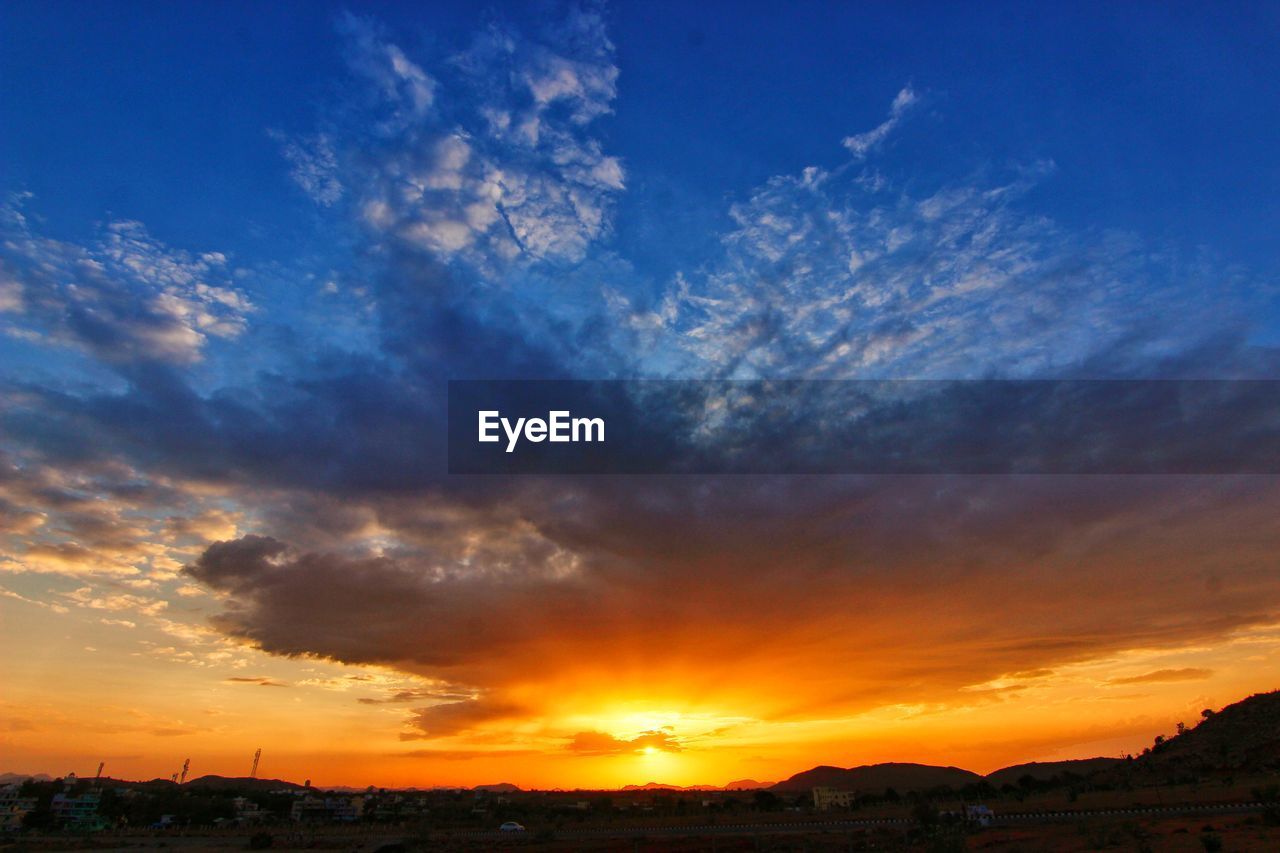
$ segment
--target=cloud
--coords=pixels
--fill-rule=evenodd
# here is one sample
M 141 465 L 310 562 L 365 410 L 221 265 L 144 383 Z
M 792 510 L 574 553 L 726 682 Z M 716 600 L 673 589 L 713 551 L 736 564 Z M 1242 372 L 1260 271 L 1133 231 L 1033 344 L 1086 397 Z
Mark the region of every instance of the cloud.
M 506 759 L 544 754 L 539 750 L 531 749 L 422 749 L 396 752 L 389 755 L 396 758 L 434 759 L 450 761 L 468 761 L 484 759 Z
M 287 683 L 264 677 L 246 677 L 234 676 L 223 679 L 225 682 L 235 684 L 247 684 L 266 687 L 289 687 Z
M 148 481 L 136 468 L 109 457 L 100 446 L 90 452 L 72 436 L 66 437 L 80 448 L 52 463 L 27 447 L 12 455 L 0 450 L 0 553 L 4 554 L 0 570 L 83 577 L 112 576 L 138 582 L 171 575 L 191 556 L 191 549 L 236 532 L 233 514 L 204 505 L 204 499 L 179 486 Z M 185 511 L 189 515 L 161 520 L 163 514 Z
M 73 542 L 54 543 L 32 543 L 10 557 L 3 566 L 8 571 L 66 575 L 70 576 L 99 575 L 133 576 L 140 574 L 140 570 L 125 558 L 100 553 Z
M 357 699 L 358 703 L 371 705 L 390 704 L 399 704 L 432 700 L 447 702 L 465 701 L 472 697 L 466 693 L 435 690 L 399 690 L 384 697 L 361 697 Z
M 23 289 L 22 284 L 6 270 L 0 266 L 0 313 L 19 313 L 24 309 Z
M 920 100 L 909 84 L 899 91 L 892 102 L 889 117 L 873 130 L 847 137 L 842 142 L 843 146 L 849 150 L 856 159 L 863 159 L 874 149 L 880 145 L 899 123 L 907 111 Z
M 338 174 L 339 165 L 332 145 L 326 135 L 322 134 L 292 139 L 279 134 L 272 135 L 280 141 L 282 154 L 291 166 L 290 177 L 315 203 L 326 207 L 334 205 L 343 196 L 344 188 Z
M 414 710 L 408 722 L 415 731 L 401 733 L 401 740 L 412 740 L 448 737 L 471 731 L 484 724 L 513 719 L 525 715 L 529 709 L 518 704 L 491 697 L 482 696 L 461 701 L 444 702 Z
M 435 101 L 436 81 L 408 58 L 400 48 L 389 40 L 381 26 L 374 20 L 355 16 L 348 12 L 339 17 L 338 29 L 347 39 L 346 59 L 351 70 L 370 84 L 385 115 L 376 126 L 380 134 L 391 134 L 415 125 L 428 115 Z
M 473 540 L 467 550 L 478 559 L 475 570 L 441 561 L 445 552 L 419 552 L 411 558 L 372 557 L 352 558 L 331 554 L 294 553 L 283 543 L 266 537 L 250 536 L 212 545 L 185 572 L 210 587 L 230 594 L 233 607 L 219 618 L 222 628 L 280 654 L 319 654 L 346 662 L 403 663 L 411 661 L 445 668 L 472 659 L 477 650 L 524 635 L 533 622 L 545 621 L 547 616 L 536 612 L 541 598 L 551 590 L 573 588 L 574 580 L 557 565 L 555 552 L 532 541 L 510 555 L 513 561 L 509 570 L 483 556 L 487 549 Z M 423 712 L 422 720 L 435 722 L 493 705 L 466 702 L 438 705 Z M 326 625 L 327 640 L 321 643 L 297 633 L 300 620 L 309 618 Z M 500 609 L 509 612 L 506 626 L 491 617 Z M 359 607 L 347 607 L 342 599 L 361 602 Z M 275 629 L 263 623 L 278 615 Z M 541 572 L 535 558 L 545 560 Z
M 200 360 L 210 339 L 231 339 L 241 335 L 254 305 L 231 281 L 225 256 L 216 252 L 195 254 L 165 246 L 151 236 L 141 222 L 111 221 L 95 244 L 81 246 L 36 235 L 16 201 L 0 207 L 0 279 L 6 283 L 0 312 L 19 312 L 22 327 L 10 327 L 9 332 L 21 336 L 39 332 L 52 342 L 81 348 L 111 364 L 154 361 L 189 363 Z
M 664 731 L 651 731 L 642 733 L 632 738 L 618 738 L 603 732 L 593 731 L 583 731 L 575 734 L 570 740 L 566 747 L 569 751 L 582 755 L 615 755 L 640 753 L 650 750 L 657 750 L 667 752 L 680 752 L 683 748 L 675 737 Z
M 442 64 L 437 75 L 426 72 L 375 23 L 346 14 L 339 24 L 350 69 L 366 86 L 363 97 L 346 106 L 351 118 L 323 133 L 280 140 L 295 180 L 318 204 L 334 205 L 347 186 L 353 189 L 352 207 L 371 235 L 447 261 L 460 261 L 493 272 L 519 260 L 578 261 L 591 243 L 608 233 L 613 196 L 625 186 L 621 161 L 605 153 L 591 126 L 612 110 L 618 72 L 613 62 L 613 50 L 598 13 L 574 9 L 534 40 L 496 22 L 476 37 L 470 47 Z
M 214 508 L 210 508 L 188 516 L 170 516 L 165 523 L 166 533 L 177 538 L 187 538 L 204 543 L 234 537 L 238 523 L 243 518 L 240 513 Z
M 1107 683 L 1117 685 L 1151 683 L 1166 683 L 1209 679 L 1213 674 L 1212 670 L 1200 668 L 1183 668 L 1179 669 L 1164 669 L 1133 676 L 1112 679 Z
M 1218 264 L 1155 253 L 1130 235 L 1066 233 L 1048 220 L 1023 213 L 1018 201 L 1052 171 L 1047 165 L 1015 170 L 1001 182 L 954 181 L 917 195 L 891 186 L 868 191 L 848 165 L 829 170 L 812 167 L 798 175 L 776 176 L 729 209 L 734 228 L 722 237 L 723 253 L 699 269 L 683 272 L 648 306 L 620 291 L 610 298 L 617 347 L 637 353 L 642 369 L 692 378 L 927 378 L 1187 376 L 1234 376 L 1250 356 L 1243 351 L 1249 316 L 1269 290 L 1259 282 L 1211 291 L 1223 274 Z
M 538 483 L 513 500 L 519 516 L 576 559 L 574 573 L 557 572 L 525 554 L 500 572 L 485 560 L 442 568 L 440 551 L 406 549 L 399 555 L 358 558 L 307 552 L 248 538 L 211 547 L 187 572 L 227 597 L 219 628 L 277 655 L 313 654 L 351 663 L 381 663 L 455 684 L 479 698 L 440 702 L 412 714 L 413 738 L 472 732 L 545 713 L 545 697 L 636 682 L 644 692 L 695 689 L 712 704 L 765 720 L 825 718 L 894 702 L 951 699 L 1006 673 L 1042 670 L 1138 647 L 1177 647 L 1270 621 L 1280 601 L 1280 586 L 1268 568 L 1271 534 L 1265 519 L 1277 498 L 1273 486 L 1230 478 L 909 477 L 901 478 L 695 478 L 695 482 Z M 481 544 L 489 533 L 472 525 L 468 534 Z M 1161 565 L 1159 584 L 1142 566 Z M 751 687 L 762 682 L 780 686 L 764 693 Z
M 101 593 L 91 587 L 85 586 L 63 595 L 64 599 L 71 601 L 80 606 L 95 610 L 133 612 L 153 616 L 157 615 L 168 607 L 168 601 L 136 595 L 130 593 L 114 592 Z
M 63 605 L 53 604 L 48 602 L 30 598 L 7 588 L 0 587 L 0 597 L 18 601 L 41 608 L 48 609 L 55 613 L 64 614 L 68 613 L 69 609 Z

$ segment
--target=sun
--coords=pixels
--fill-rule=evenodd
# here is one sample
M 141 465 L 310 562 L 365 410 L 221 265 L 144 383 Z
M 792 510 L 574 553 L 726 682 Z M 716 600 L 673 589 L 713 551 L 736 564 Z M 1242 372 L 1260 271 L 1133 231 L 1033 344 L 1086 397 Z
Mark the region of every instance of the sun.
M 652 756 L 656 755 L 659 751 L 656 747 L 652 746 L 645 746 L 641 752 L 646 756 Z

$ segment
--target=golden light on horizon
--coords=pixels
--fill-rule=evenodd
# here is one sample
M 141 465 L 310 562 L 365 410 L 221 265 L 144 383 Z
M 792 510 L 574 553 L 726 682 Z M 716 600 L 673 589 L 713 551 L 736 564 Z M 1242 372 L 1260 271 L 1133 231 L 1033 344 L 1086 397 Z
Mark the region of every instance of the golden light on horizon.
M 415 712 L 401 703 L 365 704 L 354 702 L 409 690 L 392 672 L 301 660 L 281 660 L 242 648 L 243 666 L 225 673 L 176 663 L 175 651 L 140 659 L 128 650 L 100 643 L 92 653 L 81 652 L 82 668 L 39 691 L 29 670 L 39 662 L 14 655 L 0 666 L 7 683 L 27 685 L 7 693 L 0 708 L 9 726 L 2 740 L 15 770 L 37 772 L 91 771 L 103 757 L 120 777 L 165 777 L 189 754 L 199 772 L 244 776 L 255 743 L 270 744 L 264 752 L 263 773 L 273 778 L 311 778 L 319 784 L 433 785 L 512 781 L 524 787 L 614 787 L 651 782 L 679 785 L 716 784 L 747 778 L 773 782 L 816 764 L 850 765 L 903 760 L 963 766 L 983 773 L 1011 763 L 1138 751 L 1157 733 L 1169 733 L 1177 720 L 1194 721 L 1202 707 L 1218 707 L 1252 692 L 1257 670 L 1280 665 L 1280 627 L 1244 631 L 1230 642 L 1118 654 L 1049 671 L 1009 674 L 957 692 L 940 691 L 909 702 L 871 705 L 857 712 L 758 718 L 737 704 L 738 685 L 725 691 L 717 713 L 645 698 L 622 700 L 614 688 L 603 687 L 597 704 L 585 690 L 573 700 L 600 712 L 565 714 L 563 702 L 524 706 L 517 716 L 468 724 L 467 728 L 439 738 L 403 740 L 404 720 Z M 130 668 L 133 690 L 149 704 L 145 713 L 117 700 L 103 704 L 104 664 L 114 659 Z M 687 691 L 709 708 L 717 698 L 691 680 Z M 780 681 L 756 685 L 764 693 L 796 691 L 797 684 Z M 73 630 L 49 655 L 83 647 Z M 146 682 L 165 674 L 172 691 L 160 691 Z M 333 753 L 332 743 L 345 743 L 348 751 Z M 6 633 L 23 622 L 6 620 Z

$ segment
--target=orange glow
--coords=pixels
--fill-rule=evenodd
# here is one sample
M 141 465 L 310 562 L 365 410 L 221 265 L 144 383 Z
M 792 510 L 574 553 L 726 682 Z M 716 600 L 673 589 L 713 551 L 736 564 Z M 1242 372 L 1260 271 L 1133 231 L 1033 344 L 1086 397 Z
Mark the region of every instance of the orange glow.
M 7 772 L 86 773 L 104 759 L 110 774 L 130 778 L 168 776 L 189 756 L 198 774 L 246 775 L 254 748 L 264 747 L 260 776 L 350 785 L 464 785 L 509 781 L 525 787 L 616 787 L 653 781 L 679 785 L 718 784 L 746 778 L 772 782 L 817 764 L 855 765 L 889 760 L 952 764 L 983 772 L 1018 762 L 1134 752 L 1206 707 L 1218 707 L 1265 686 L 1259 677 L 1280 665 L 1280 627 L 1243 630 L 1218 643 L 1116 653 L 1039 672 L 1013 673 L 957 688 L 919 689 L 887 702 L 835 696 L 826 681 L 790 667 L 790 652 L 752 661 L 758 676 L 708 681 L 705 670 L 655 661 L 648 678 L 636 661 L 622 670 L 565 660 L 562 677 L 548 684 L 513 685 L 503 694 L 513 710 L 438 737 L 425 736 L 410 724 L 416 704 L 383 701 L 399 692 L 425 689 L 431 681 L 399 670 L 279 658 L 197 633 L 182 642 L 152 627 L 104 625 L 98 611 L 73 608 L 58 615 L 11 598 L 5 601 L 1 677 L 7 686 L 0 710 Z M 857 683 L 856 673 L 840 672 L 845 683 Z

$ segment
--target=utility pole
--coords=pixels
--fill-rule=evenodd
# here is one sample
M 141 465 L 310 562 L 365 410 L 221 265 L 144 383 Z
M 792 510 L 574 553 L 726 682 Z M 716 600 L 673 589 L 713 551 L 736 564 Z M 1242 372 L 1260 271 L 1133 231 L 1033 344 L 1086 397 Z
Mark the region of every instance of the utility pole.
M 254 755 L 250 778 L 256 778 L 258 770 L 262 749 L 258 748 Z

